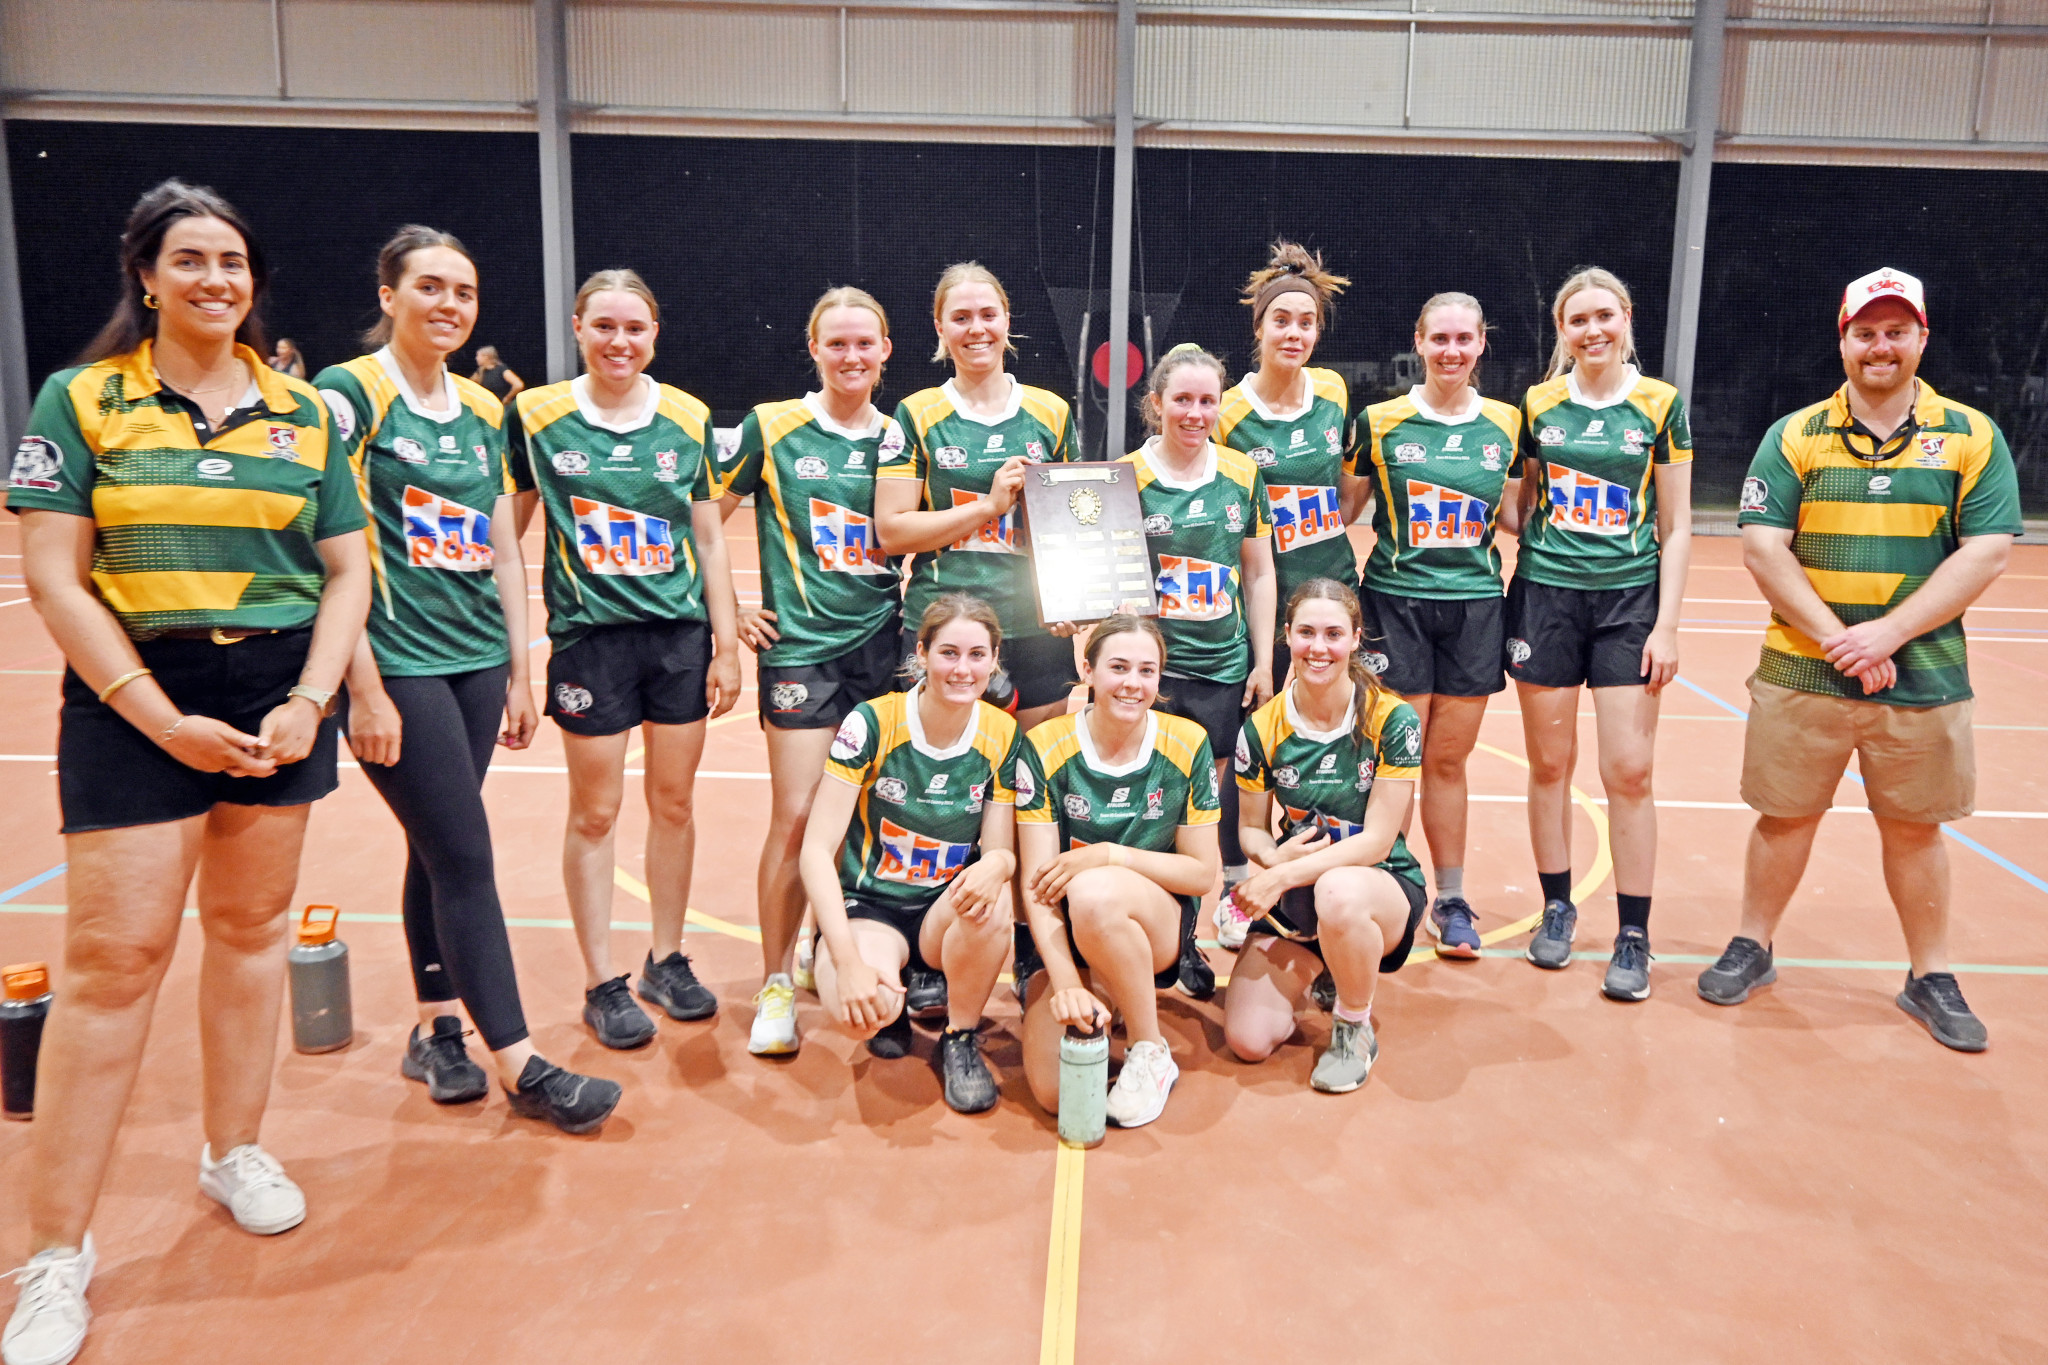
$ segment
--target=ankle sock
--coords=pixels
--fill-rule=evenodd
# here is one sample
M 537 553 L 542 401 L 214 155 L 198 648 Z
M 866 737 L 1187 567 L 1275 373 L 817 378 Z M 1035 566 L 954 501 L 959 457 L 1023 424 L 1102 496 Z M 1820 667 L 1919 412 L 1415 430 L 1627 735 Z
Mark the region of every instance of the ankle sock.
M 1238 883 L 1248 879 L 1251 873 L 1248 863 L 1241 862 L 1224 866 L 1222 873 L 1225 886 L 1234 886 Z
M 1635 927 L 1646 931 L 1651 907 L 1651 897 L 1617 893 L 1620 927 Z
M 1555 873 L 1544 873 L 1539 871 L 1539 881 L 1545 901 L 1560 900 L 1571 903 L 1571 872 L 1567 870 Z
M 1447 898 L 1463 896 L 1462 883 L 1463 867 L 1440 868 L 1435 868 L 1436 888 L 1436 901 L 1440 902 Z
M 1370 1015 L 1370 1006 L 1355 1010 L 1345 1005 L 1340 998 L 1333 1011 L 1333 1017 L 1338 1019 L 1357 1024 L 1369 1023 Z

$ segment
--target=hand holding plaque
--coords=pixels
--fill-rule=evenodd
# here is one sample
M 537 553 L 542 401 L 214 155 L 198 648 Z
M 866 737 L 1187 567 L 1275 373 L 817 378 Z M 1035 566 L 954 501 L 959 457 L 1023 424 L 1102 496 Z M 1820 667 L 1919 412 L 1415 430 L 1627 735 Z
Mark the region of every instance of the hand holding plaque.
M 1022 504 L 1041 622 L 1095 622 L 1119 611 L 1156 616 L 1157 605 L 1143 525 L 1144 518 L 1133 466 L 1123 462 L 1082 463 L 1034 465 L 1027 472 Z

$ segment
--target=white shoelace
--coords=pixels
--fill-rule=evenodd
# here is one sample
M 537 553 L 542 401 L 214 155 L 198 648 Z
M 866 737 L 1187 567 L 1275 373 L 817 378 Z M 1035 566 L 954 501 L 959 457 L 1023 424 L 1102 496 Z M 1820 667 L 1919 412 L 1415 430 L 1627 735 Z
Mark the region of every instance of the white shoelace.
M 288 1183 L 285 1173 L 275 1158 L 254 1144 L 247 1144 L 230 1151 L 217 1165 L 226 1169 L 240 1191 L 249 1192 L 278 1187 Z
M 65 1300 L 81 1298 L 83 1292 L 78 1283 L 85 1256 L 81 1250 L 67 1257 L 59 1257 L 40 1263 L 31 1263 L 6 1272 L 0 1279 L 13 1278 L 18 1280 L 20 1292 L 18 1311 L 24 1306 L 32 1317 L 59 1305 Z

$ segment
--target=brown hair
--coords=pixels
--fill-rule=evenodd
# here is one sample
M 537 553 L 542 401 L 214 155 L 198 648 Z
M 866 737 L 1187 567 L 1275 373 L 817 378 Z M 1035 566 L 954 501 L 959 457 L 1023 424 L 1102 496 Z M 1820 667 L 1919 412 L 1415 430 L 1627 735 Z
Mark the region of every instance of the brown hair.
M 377 263 L 377 273 L 379 286 L 396 290 L 406 275 L 411 255 L 422 250 L 444 247 L 461 255 L 475 266 L 474 258 L 463 243 L 451 233 L 417 224 L 409 224 L 400 228 L 380 250 Z M 375 324 L 363 334 L 362 343 L 372 350 L 387 346 L 393 338 L 394 320 L 389 314 L 380 314 Z
M 1486 321 L 1482 306 L 1476 298 L 1467 293 L 1456 291 L 1444 291 L 1431 296 L 1422 306 L 1415 325 L 1415 336 L 1419 338 L 1424 335 L 1429 315 L 1435 310 L 1445 307 L 1462 307 L 1471 309 L 1479 319 L 1482 350 L 1487 333 L 1491 330 Z M 1468 384 L 1475 390 L 1479 388 L 1479 364 L 1475 361 L 1470 370 Z
M 651 316 L 658 325 L 660 318 L 660 307 L 651 289 L 637 272 L 628 268 L 600 270 L 586 279 L 575 296 L 572 315 L 581 319 L 589 299 L 600 292 L 624 292 L 640 298 L 647 304 Z
M 1556 337 L 1545 379 L 1554 379 L 1573 367 L 1573 361 L 1563 335 L 1565 306 L 1576 293 L 1589 289 L 1603 289 L 1613 294 L 1627 317 L 1621 350 L 1624 364 L 1635 363 L 1637 356 L 1632 319 L 1633 302 L 1630 290 L 1619 277 L 1602 267 L 1590 266 L 1577 269 L 1561 285 L 1554 299 L 1552 311 Z
M 1091 672 L 1097 665 L 1101 652 L 1110 638 L 1127 633 L 1143 634 L 1151 638 L 1158 648 L 1162 672 L 1168 651 L 1163 634 L 1154 617 L 1118 612 L 1098 622 L 1091 630 L 1084 652 L 1084 659 Z M 1089 702 L 1095 701 L 1092 684 L 1089 690 Z
M 1148 380 L 1141 404 L 1141 414 L 1148 430 L 1157 433 L 1163 428 L 1163 407 L 1161 398 L 1169 383 L 1173 372 L 1186 364 L 1206 367 L 1218 377 L 1219 391 L 1229 383 L 1222 361 L 1195 343 L 1187 342 L 1174 346 L 1156 364 Z
M 993 608 L 982 598 L 962 592 L 949 592 L 935 599 L 924 611 L 917 630 L 916 641 L 920 648 L 928 650 L 939 631 L 956 620 L 967 620 L 980 624 L 987 629 L 992 654 L 1000 647 L 1002 636 L 999 620 Z
M 955 287 L 970 283 L 985 283 L 994 291 L 1006 316 L 1012 312 L 1009 296 L 999 279 L 986 267 L 975 260 L 950 264 L 942 274 L 934 291 L 932 311 L 935 324 L 941 322 L 947 296 Z M 942 332 L 932 358 L 933 363 L 944 362 L 950 357 Z M 1018 353 L 1013 338 L 1006 333 L 1005 351 L 1013 355 Z
M 182 218 L 209 217 L 220 220 L 240 234 L 252 279 L 251 308 L 237 329 L 235 340 L 263 355 L 269 354 L 258 310 L 267 287 L 268 267 L 262 248 L 239 212 L 215 191 L 172 178 L 146 192 L 132 208 L 120 240 L 119 261 L 123 283 L 120 297 L 110 318 L 79 355 L 76 363 L 85 364 L 132 352 L 157 333 L 158 312 L 144 303 L 145 291 L 139 275 L 143 269 L 154 267 L 169 229 Z
M 812 345 L 817 343 L 821 321 L 825 313 L 834 308 L 842 307 L 868 310 L 876 317 L 883 337 L 888 338 L 890 334 L 888 317 L 881 304 L 869 292 L 854 286 L 838 286 L 827 289 L 814 304 L 807 323 L 807 334 Z M 882 374 L 886 367 L 878 367 L 874 387 L 879 392 Z
M 1330 272 L 1325 266 L 1320 251 L 1313 252 L 1298 244 L 1283 238 L 1272 243 L 1268 264 L 1247 276 L 1240 300 L 1253 310 L 1252 321 L 1255 337 L 1272 299 L 1286 292 L 1304 292 L 1314 298 L 1319 326 L 1328 324 L 1333 299 L 1351 283 L 1351 279 Z M 1291 287 L 1268 289 L 1285 281 Z
M 1361 635 L 1360 647 L 1351 654 L 1348 672 L 1356 690 L 1355 734 L 1362 744 L 1368 739 L 1368 728 L 1382 684 L 1363 659 L 1364 625 L 1359 600 L 1351 588 L 1331 578 L 1317 577 L 1303 582 L 1290 594 L 1286 607 L 1284 627 L 1290 629 L 1299 610 L 1308 602 L 1320 600 L 1334 602 L 1346 611 L 1354 629 Z

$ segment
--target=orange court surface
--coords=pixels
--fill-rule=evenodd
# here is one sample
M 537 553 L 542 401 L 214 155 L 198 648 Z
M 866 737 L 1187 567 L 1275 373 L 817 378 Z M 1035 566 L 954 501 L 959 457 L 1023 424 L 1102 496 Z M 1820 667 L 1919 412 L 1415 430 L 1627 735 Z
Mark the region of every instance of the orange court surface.
M 978 1118 L 944 1108 L 922 1030 L 913 1059 L 873 1061 L 800 996 L 801 1055 L 767 1062 L 745 1051 L 759 963 L 752 887 L 769 790 L 752 689 L 710 733 L 700 778 L 691 953 L 722 1005 L 714 1021 L 662 1024 L 653 1047 L 607 1052 L 580 1025 L 580 973 L 558 868 L 566 779 L 551 722 L 528 752 L 501 753 L 486 788 L 527 1015 L 543 1055 L 627 1087 L 603 1132 L 581 1140 L 509 1115 L 503 1097 L 442 1109 L 398 1072 L 414 1009 L 397 911 L 404 855 L 398 824 L 352 767 L 314 814 L 297 900 L 339 903 L 354 970 L 355 1043 L 333 1055 L 295 1055 L 285 1028 L 264 1142 L 307 1193 L 307 1222 L 279 1238 L 251 1238 L 198 1191 L 197 924 L 188 920 L 99 1212 L 91 1362 L 756 1362 L 1541 1361 L 2048 1362 L 2048 841 L 2048 712 L 2025 699 L 2048 695 L 2048 549 L 2025 545 L 1969 618 L 1983 813 L 1952 826 L 1953 951 L 1964 990 L 1993 1035 L 1988 1054 L 1950 1053 L 1893 1005 L 1906 965 L 1859 788 L 1847 778 L 1777 945 L 1780 981 L 1735 1010 L 1703 1003 L 1692 982 L 1735 930 L 1748 814 L 1737 795 L 1746 690 L 1767 612 L 1728 537 L 1696 540 L 1679 681 L 1665 694 L 1656 777 L 1661 823 L 1652 999 L 1623 1006 L 1597 991 L 1616 919 L 1588 702 L 1583 704 L 1576 857 L 1583 960 L 1553 975 L 1520 959 L 1538 894 L 1524 818 L 1521 732 L 1512 690 L 1494 698 L 1475 757 L 1467 890 L 1492 948 L 1479 963 L 1442 963 L 1425 947 L 1378 994 L 1381 1059 L 1362 1092 L 1321 1096 L 1306 1081 L 1328 1017 L 1309 1013 L 1297 1040 L 1257 1068 L 1225 1054 L 1220 1007 L 1166 994 L 1161 1013 L 1183 1076 L 1160 1122 L 1066 1151 L 1022 1085 L 1014 999 L 999 987 L 986 1037 L 1004 1102 Z M 61 659 L 21 590 L 18 528 L 0 520 L 0 739 L 7 838 L 0 850 L 0 960 L 49 959 L 60 999 L 64 855 L 52 771 Z M 618 843 L 617 961 L 645 952 L 641 813 L 630 785 Z M 22 1256 L 28 1124 L 0 1129 L 0 1244 Z M 750 517 L 730 521 L 742 596 L 758 591 Z

